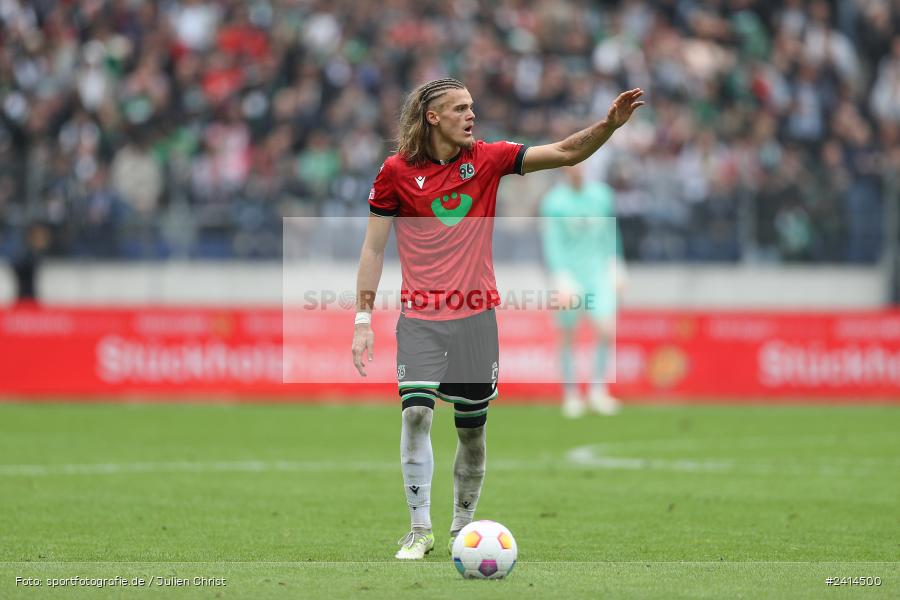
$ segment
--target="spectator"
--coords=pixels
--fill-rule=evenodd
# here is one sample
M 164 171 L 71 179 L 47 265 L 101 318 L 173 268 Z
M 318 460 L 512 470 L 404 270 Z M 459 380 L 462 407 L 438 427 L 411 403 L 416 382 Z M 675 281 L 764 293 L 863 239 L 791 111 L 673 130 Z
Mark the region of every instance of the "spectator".
M 133 129 L 128 142 L 116 154 L 111 166 L 112 187 L 131 207 L 137 214 L 145 218 L 152 217 L 158 208 L 164 185 L 162 170 L 150 150 L 148 140 L 149 131 Z
M 105 204 L 108 192 L 125 203 L 124 217 L 103 221 L 103 227 L 130 228 L 138 217 L 150 230 L 172 220 L 171 205 L 191 216 L 178 222 L 201 231 L 181 236 L 203 245 L 205 229 L 217 231 L 216 255 L 266 246 L 258 240 L 280 233 L 274 214 L 364 214 L 364 197 L 390 145 L 403 93 L 421 80 L 445 74 L 460 76 L 477 98 L 478 137 L 538 143 L 554 137 L 547 127 L 561 116 L 586 121 L 609 103 L 612 90 L 639 86 L 648 91 L 649 110 L 587 169 L 586 178 L 616 181 L 626 254 L 637 260 L 877 260 L 881 237 L 873 230 L 900 162 L 900 4 L 886 0 L 809 0 L 761 1 L 627 0 L 617 3 L 587 3 L 574 0 L 429 3 L 395 0 L 384 6 L 347 0 L 324 2 L 208 0 L 98 0 L 87 2 L 6 0 L 0 3 L 0 154 L 0 174 L 14 190 L 3 214 L 40 216 L 58 231 L 54 249 L 75 253 L 96 223 L 72 213 Z M 543 190 L 512 186 L 500 191 L 499 209 L 531 214 Z M 114 247 L 124 256 L 143 256 L 122 243 Z M 249 232 L 256 242 L 237 244 L 232 237 Z M 737 246 L 725 240 L 736 231 L 744 231 Z M 790 174 L 779 165 L 786 155 Z
M 76 213 L 81 223 L 76 235 L 75 252 L 97 258 L 114 258 L 120 254 L 120 245 L 119 241 L 120 227 L 125 222 L 127 209 L 126 201 L 110 186 L 107 170 L 103 167 L 97 170 L 88 183 L 83 200 L 76 208 Z
M 877 78 L 874 84 L 871 97 L 871 110 L 881 120 L 900 124 L 900 34 L 895 34 L 892 40 L 890 54 L 881 59 L 878 69 Z

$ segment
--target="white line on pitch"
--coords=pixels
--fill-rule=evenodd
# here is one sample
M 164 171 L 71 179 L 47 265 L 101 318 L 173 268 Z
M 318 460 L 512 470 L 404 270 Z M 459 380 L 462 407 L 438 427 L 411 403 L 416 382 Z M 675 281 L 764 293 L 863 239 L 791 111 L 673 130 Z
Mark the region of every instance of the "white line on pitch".
M 855 476 L 866 477 L 874 475 L 884 475 L 886 469 L 896 468 L 900 467 L 900 461 L 871 458 L 854 459 L 846 457 L 827 458 L 815 461 L 806 462 L 787 459 L 776 463 L 752 460 L 723 458 L 719 459 L 665 459 L 637 457 L 614 456 L 620 444 L 592 444 L 575 448 L 566 453 L 566 458 L 571 464 L 586 468 L 626 470 L 659 470 L 693 472 L 738 472 L 761 474 L 785 474 L 839 476 Z
M 655 470 L 710 473 L 739 472 L 762 474 L 816 474 L 828 476 L 859 476 L 884 475 L 885 470 L 900 467 L 900 461 L 877 458 L 823 457 L 814 461 L 782 460 L 777 463 L 733 458 L 649 458 L 643 455 L 639 441 L 586 445 L 569 450 L 561 460 L 548 455 L 528 460 L 499 459 L 489 461 L 488 468 L 492 470 L 513 471 L 544 469 L 611 470 Z M 324 460 L 320 461 L 262 460 L 121 462 L 111 463 L 0 465 L 0 476 L 103 475 L 167 472 L 209 473 L 242 472 L 256 473 L 275 472 L 339 472 L 394 471 L 399 467 L 399 461 Z M 681 439 L 643 441 L 645 445 L 660 450 L 671 444 L 670 450 L 688 447 L 699 440 Z M 742 441 L 752 440 L 755 444 L 757 438 L 734 439 L 738 447 Z M 623 450 L 636 456 L 620 456 Z
M 284 471 L 311 471 L 384 470 L 397 468 L 399 463 L 378 462 L 332 461 L 276 461 L 244 460 L 242 461 L 181 461 L 159 462 L 99 463 L 44 465 L 0 465 L 0 476 L 85 475 L 97 475 L 157 472 L 261 472 Z
M 399 469 L 400 461 L 324 461 L 242 460 L 240 461 L 184 461 L 105 463 L 0 465 L 0 476 L 94 475 L 107 475 L 158 472 L 276 472 L 280 471 L 299 472 L 356 471 L 393 471 Z M 510 461 L 498 460 L 490 462 L 490 468 L 501 470 L 522 470 L 549 465 L 546 461 L 537 460 L 527 461 Z
M 394 560 L 345 561 L 321 561 L 317 560 L 297 561 L 232 561 L 228 560 L 214 561 L 53 561 L 46 560 L 36 561 L 0 561 L 0 565 L 19 566 L 34 570 L 54 565 L 116 565 L 121 566 L 160 565 L 179 566 L 212 565 L 230 566 L 237 565 L 303 567 L 352 565 L 381 565 L 402 566 L 406 568 L 417 568 L 425 566 L 439 566 L 446 569 L 447 562 L 439 560 L 413 561 Z M 559 560 L 555 561 L 518 561 L 516 565 L 529 564 L 550 565 L 583 564 L 617 566 L 615 565 L 668 565 L 679 566 L 702 565 L 742 565 L 743 567 L 757 565 L 797 565 L 825 567 L 851 565 L 900 565 L 898 561 L 777 561 L 755 560 L 731 561 L 727 560 L 705 561 L 660 561 L 648 560 L 616 561 L 580 561 Z

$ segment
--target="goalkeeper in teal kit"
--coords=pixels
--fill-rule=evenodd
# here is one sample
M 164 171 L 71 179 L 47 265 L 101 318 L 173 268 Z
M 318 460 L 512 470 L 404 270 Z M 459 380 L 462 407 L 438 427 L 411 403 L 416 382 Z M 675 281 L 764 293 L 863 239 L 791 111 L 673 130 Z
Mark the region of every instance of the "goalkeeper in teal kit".
M 614 414 L 619 404 L 608 392 L 606 381 L 610 378 L 609 369 L 615 334 L 615 323 L 618 299 L 624 282 L 624 265 L 614 213 L 613 190 L 603 183 L 585 181 L 581 164 L 563 169 L 565 179 L 553 187 L 543 199 L 541 208 L 544 255 L 557 299 L 554 314 L 561 336 L 560 361 L 564 389 L 563 414 L 568 417 L 579 417 L 589 408 L 601 414 Z M 586 403 L 578 388 L 579 379 L 575 363 L 574 336 L 578 322 L 588 318 L 595 333 L 596 342 L 591 367 L 592 371 Z

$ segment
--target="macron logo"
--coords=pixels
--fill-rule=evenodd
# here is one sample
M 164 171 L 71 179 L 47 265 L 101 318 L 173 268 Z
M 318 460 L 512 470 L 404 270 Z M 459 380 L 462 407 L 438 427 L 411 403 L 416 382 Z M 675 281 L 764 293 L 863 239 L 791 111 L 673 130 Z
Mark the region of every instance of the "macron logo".
M 425 176 L 418 176 L 414 178 L 419 188 L 422 189 L 426 178 Z

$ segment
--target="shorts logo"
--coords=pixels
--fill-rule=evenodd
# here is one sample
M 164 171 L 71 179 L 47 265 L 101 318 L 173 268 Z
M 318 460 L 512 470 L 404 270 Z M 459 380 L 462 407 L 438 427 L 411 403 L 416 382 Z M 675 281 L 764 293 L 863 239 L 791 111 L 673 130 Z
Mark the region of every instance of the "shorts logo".
M 467 162 L 460 166 L 460 176 L 463 180 L 467 180 L 471 178 L 475 175 L 475 168 L 471 162 Z
M 402 379 L 405 377 L 406 373 L 406 365 L 404 364 L 399 364 L 397 368 L 397 375 L 398 379 Z
M 496 384 L 497 382 L 499 369 L 498 362 L 495 361 L 492 365 L 491 378 L 492 384 Z
M 432 202 L 431 207 L 433 212 L 440 222 L 449 227 L 453 227 L 463 219 L 472 207 L 473 201 L 472 197 L 466 194 L 453 192 L 449 197 L 435 198 Z M 459 198 L 457 206 L 453 208 L 447 208 L 446 204 L 452 204 Z

